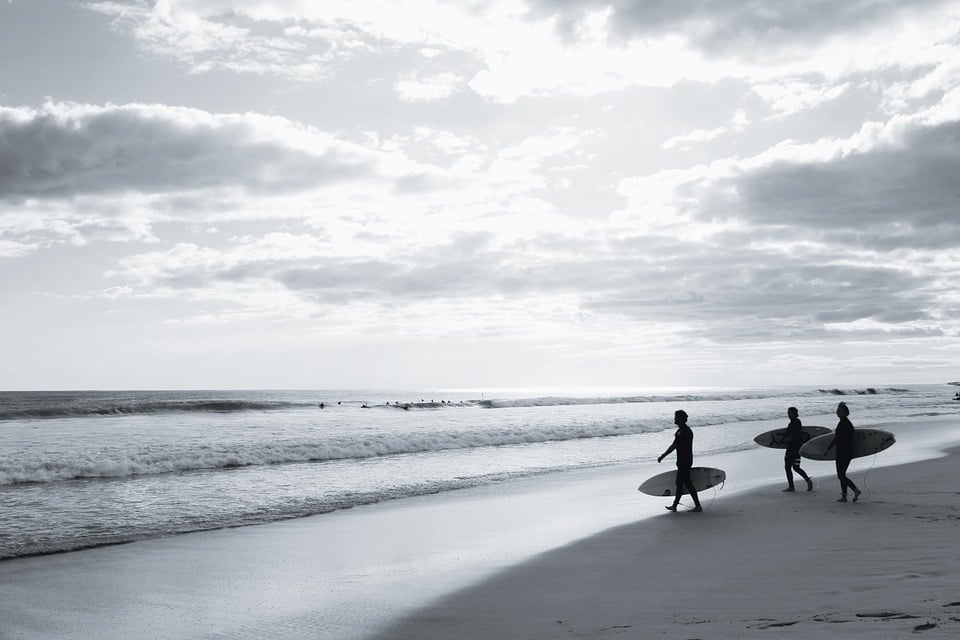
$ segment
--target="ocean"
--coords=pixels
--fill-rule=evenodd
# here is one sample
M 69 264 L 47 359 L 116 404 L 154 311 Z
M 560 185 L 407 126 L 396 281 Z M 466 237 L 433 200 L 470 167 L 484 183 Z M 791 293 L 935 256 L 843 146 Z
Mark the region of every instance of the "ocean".
M 0 392 L 0 559 L 61 552 L 205 530 L 252 525 L 337 511 L 364 505 L 550 474 L 654 459 L 672 442 L 673 412 L 681 407 L 689 414 L 697 455 L 733 452 L 756 447 L 752 439 L 760 430 L 786 424 L 786 407 L 797 406 L 804 424 L 834 427 L 836 401 L 847 401 L 854 425 L 862 426 L 923 416 L 960 416 L 957 387 L 946 384 L 844 389 L 814 387 L 611 390 L 417 390 Z

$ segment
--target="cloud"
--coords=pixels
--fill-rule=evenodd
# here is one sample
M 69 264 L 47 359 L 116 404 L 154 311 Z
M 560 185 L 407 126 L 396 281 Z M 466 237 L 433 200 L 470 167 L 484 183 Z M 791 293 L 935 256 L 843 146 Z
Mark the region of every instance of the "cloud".
M 150 199 L 135 195 L 125 194 L 108 199 L 80 196 L 67 200 L 41 200 L 33 199 L 12 204 L 8 207 L 0 207 L 0 241 L 5 237 L 8 249 L 2 253 L 7 256 L 23 255 L 58 245 L 82 246 L 97 240 L 119 242 L 156 242 L 151 226 L 166 217 L 151 208 Z
M 822 2 L 750 4 L 692 2 L 680 13 L 675 3 L 562 2 L 459 4 L 455 3 L 245 2 L 174 0 L 140 6 L 121 19 L 117 3 L 96 3 L 153 54 L 173 58 L 197 74 L 217 69 L 313 83 L 357 71 L 349 103 L 373 85 L 395 91 L 397 101 L 334 121 L 352 126 L 351 139 L 283 118 L 140 104 L 93 106 L 51 102 L 38 109 L 0 108 L 0 255 L 16 256 L 54 244 L 123 239 L 146 243 L 113 265 L 104 297 L 186 300 L 197 304 L 192 319 L 205 322 L 295 318 L 357 329 L 393 324 L 423 334 L 470 330 L 537 334 L 558 328 L 624 343 L 645 337 L 736 344 L 957 335 L 958 227 L 955 222 L 960 114 L 951 25 L 937 26 L 927 39 L 915 36 L 944 16 L 938 3 L 852 2 L 829 10 Z M 886 102 L 863 127 L 843 110 L 865 99 Z M 706 104 L 667 105 L 693 94 L 720 98 L 724 111 L 712 121 Z M 665 156 L 701 163 L 654 172 Z M 736 157 L 713 158 L 711 142 L 724 143 Z M 669 91 L 614 91 L 638 85 L 674 88 Z M 437 23 L 417 19 L 425 7 L 437 13 Z M 838 114 L 847 117 L 840 124 L 817 122 Z M 214 223 L 222 233 L 195 235 Z
M 300 81 L 316 81 L 327 77 L 331 66 L 339 60 L 348 59 L 358 51 L 375 48 L 375 44 L 364 41 L 366 35 L 347 25 L 332 24 L 321 28 L 306 28 L 300 25 L 284 25 L 284 21 L 258 21 L 224 3 L 218 8 L 215 3 L 194 6 L 189 2 L 168 1 L 138 4 L 108 1 L 86 3 L 86 8 L 111 17 L 114 28 L 131 32 L 143 50 L 151 55 L 177 60 L 195 74 L 217 70 L 273 76 Z
M 31 253 L 37 249 L 36 245 L 27 244 L 20 242 L 0 239 L 0 257 L 11 258 L 25 255 Z
M 823 162 L 794 162 L 782 160 L 704 185 L 695 217 L 706 219 L 733 217 L 752 225 L 785 227 L 804 230 L 805 236 L 829 238 L 837 244 L 883 252 L 898 249 L 947 249 L 960 247 L 960 230 L 956 223 L 956 202 L 960 201 L 960 159 L 957 142 L 960 137 L 960 122 L 949 122 L 907 131 L 901 140 L 863 151 L 853 151 Z
M 47 103 L 38 109 L 0 107 L 0 198 L 63 198 L 81 194 L 127 192 L 155 193 L 227 187 L 262 193 L 313 189 L 323 185 L 374 176 L 378 158 L 367 150 L 337 140 L 319 131 L 280 118 L 248 114 L 212 114 L 195 109 L 143 104 L 94 106 L 69 103 Z
M 945 0 L 854 0 L 838 4 L 830 0 L 784 0 L 774 3 L 736 3 L 696 0 L 679 5 L 668 0 L 650 0 L 643 2 L 628 0 L 531 0 L 535 12 L 555 16 L 562 30 L 572 36 L 576 34 L 578 24 L 595 13 L 604 13 L 611 32 L 623 39 L 650 37 L 673 33 L 682 34 L 699 50 L 710 55 L 726 55 L 736 57 L 754 57 L 767 56 L 786 49 L 808 48 L 840 35 L 846 37 L 875 28 L 888 28 L 899 23 L 905 15 L 925 12 L 953 4 Z
M 401 247 L 384 242 L 378 251 L 335 254 L 333 239 L 304 234 L 274 234 L 236 239 L 226 250 L 189 244 L 124 259 L 111 277 L 132 296 L 183 298 L 230 303 L 232 318 L 276 314 L 278 295 L 301 317 L 354 316 L 353 327 L 378 325 L 390 317 L 405 331 L 443 336 L 480 322 L 503 333 L 526 331 L 540 322 L 588 336 L 605 331 L 626 339 L 644 330 L 680 340 L 707 340 L 717 343 L 772 343 L 946 335 L 957 330 L 956 319 L 949 318 L 950 296 L 937 286 L 935 274 L 917 264 L 862 262 L 827 245 L 795 250 L 775 245 L 753 247 L 749 229 L 739 238 L 726 237 L 724 244 L 705 244 L 666 236 L 624 235 L 610 231 L 587 237 L 543 238 L 509 244 L 493 233 L 462 233 L 427 248 Z M 946 277 L 957 270 L 946 265 L 941 274 Z
M 480 332 L 511 333 L 530 325 L 530 317 L 559 305 L 558 299 L 544 299 L 532 309 L 527 307 L 545 288 L 542 280 L 522 276 L 514 252 L 504 253 L 490 246 L 490 234 L 461 234 L 428 249 L 403 250 L 383 244 L 381 257 L 370 254 L 336 255 L 329 240 L 306 234 L 272 233 L 264 237 L 237 238 L 227 250 L 188 243 L 124 258 L 107 277 L 119 282 L 102 292 L 101 296 L 202 301 L 205 312 L 199 316 L 180 319 L 188 322 L 232 322 L 256 318 L 289 321 L 295 318 L 322 321 L 322 331 L 370 331 L 438 336 Z M 524 306 L 515 303 L 520 295 L 526 300 Z
M 113 17 L 118 28 L 133 34 L 141 46 L 155 55 L 178 60 L 196 74 L 216 70 L 267 75 L 299 82 L 322 82 L 343 72 L 346 64 L 367 55 L 388 62 L 400 100 L 442 100 L 468 88 L 486 99 L 507 104 L 525 96 L 544 97 L 560 94 L 589 96 L 637 85 L 669 87 L 685 80 L 713 83 L 723 78 L 737 78 L 763 87 L 781 110 L 819 104 L 839 91 L 832 86 L 851 74 L 878 70 L 928 69 L 954 59 L 956 25 L 950 21 L 957 4 L 946 0 L 857 0 L 849 2 L 789 0 L 773 3 L 726 3 L 701 0 L 679 4 L 664 1 L 634 2 L 627 0 L 538 0 L 468 4 L 413 0 L 386 2 L 225 1 L 171 0 L 137 7 L 115 2 L 92 2 L 88 7 Z M 808 87 L 792 87 L 788 96 L 774 86 L 787 77 Z M 905 93 L 922 91 L 918 85 Z
M 332 251 L 332 239 L 304 234 L 272 233 L 262 237 L 241 237 L 230 250 L 219 250 L 190 243 L 180 244 L 170 250 L 149 252 L 124 259 L 110 277 L 121 277 L 141 291 L 204 289 L 216 283 L 240 283 L 261 280 L 280 285 L 320 304 L 343 304 L 368 301 L 411 302 L 436 298 L 458 298 L 496 295 L 511 287 L 510 254 L 490 247 L 491 235 L 486 233 L 465 233 L 454 235 L 445 243 L 427 248 L 408 249 L 382 244 L 379 258 L 367 253 L 348 255 Z M 532 279 L 524 284 L 524 292 L 537 287 Z
M 785 79 L 777 82 L 755 85 L 752 90 L 771 106 L 774 112 L 773 118 L 783 118 L 821 105 L 836 99 L 849 89 L 849 83 L 834 86 L 830 85 L 817 85 L 807 82 Z
M 667 171 L 622 181 L 619 192 L 631 200 L 626 210 L 615 215 L 615 219 L 656 229 L 682 232 L 684 228 L 707 225 L 707 232 L 716 233 L 745 226 L 770 232 L 800 231 L 805 238 L 878 251 L 900 248 L 943 248 L 957 246 L 960 234 L 955 222 L 960 185 L 955 178 L 960 170 L 957 142 L 960 132 L 960 91 L 954 90 L 935 106 L 912 115 L 898 115 L 883 123 L 868 123 L 847 139 L 824 139 L 804 144 L 787 141 L 750 158 L 722 160 L 684 170 Z
M 741 108 L 734 116 L 728 124 L 711 129 L 698 129 L 686 132 L 672 137 L 666 140 L 661 146 L 662 149 L 669 150 L 677 148 L 685 149 L 689 147 L 690 143 L 701 143 L 709 141 L 729 133 L 736 133 L 742 131 L 748 126 L 750 121 L 745 112 Z
M 555 127 L 497 148 L 438 128 L 414 127 L 409 134 L 382 139 L 372 133 L 355 143 L 284 118 L 250 114 L 219 114 L 188 108 L 143 104 L 99 105 L 48 102 L 38 109 L 0 107 L 0 233 L 4 240 L 35 248 L 109 240 L 155 241 L 151 227 L 159 221 L 207 225 L 232 220 L 298 220 L 336 236 L 338 248 L 371 249 L 369 239 L 381 237 L 401 246 L 426 246 L 444 239 L 453 231 L 508 230 L 517 238 L 538 234 L 541 227 L 576 230 L 579 224 L 555 213 L 553 206 L 530 191 L 543 191 L 554 180 L 548 168 L 576 152 L 590 133 Z
M 624 180 L 619 188 L 628 205 L 605 223 L 576 223 L 516 199 L 531 188 L 543 188 L 543 161 L 565 156 L 582 138 L 570 131 L 531 137 L 473 168 L 481 188 L 455 206 L 443 192 L 436 211 L 456 212 L 460 203 L 470 212 L 450 219 L 399 216 L 406 229 L 384 217 L 377 227 L 325 224 L 325 235 L 290 234 L 237 238 L 228 250 L 188 245 L 127 258 L 112 276 L 138 295 L 217 297 L 267 314 L 269 307 L 256 292 L 282 291 L 287 303 L 310 315 L 323 308 L 366 309 L 366 323 L 402 307 L 412 326 L 442 332 L 441 324 L 469 322 L 469 308 L 495 308 L 504 332 L 529 322 L 531 300 L 554 299 L 569 313 L 567 322 L 581 327 L 622 326 L 630 335 L 641 327 L 674 327 L 675 334 L 721 342 L 779 342 L 956 335 L 960 329 L 956 315 L 960 297 L 952 290 L 960 265 L 954 203 L 958 201 L 956 140 L 960 138 L 960 92 L 924 111 L 868 125 L 849 138 L 780 144 L 760 154 Z M 493 206 L 506 193 L 521 215 L 499 214 Z M 429 194 L 417 196 L 418 208 L 433 208 Z M 437 139 L 436 131 L 424 130 L 418 133 L 426 143 Z
M 456 74 L 447 72 L 425 77 L 410 75 L 400 79 L 396 85 L 397 94 L 402 101 L 431 101 L 449 98 L 462 88 L 465 84 L 463 78 Z
M 775 342 L 816 340 L 860 333 L 913 334 L 919 329 L 939 333 L 944 330 L 934 315 L 944 302 L 935 288 L 930 287 L 929 276 L 893 265 L 859 264 L 831 254 L 827 248 L 819 252 L 793 255 L 772 249 L 752 250 L 745 238 L 740 243 L 717 246 L 678 243 L 663 255 L 652 254 L 652 265 L 624 265 L 630 279 L 611 280 L 612 285 L 593 294 L 584 293 L 584 308 L 595 312 L 620 315 L 642 322 L 658 321 L 688 328 L 689 334 L 719 342 Z
M 869 123 L 853 136 L 804 144 L 786 142 L 750 158 L 722 160 L 684 170 L 667 171 L 622 181 L 619 192 L 628 198 L 628 207 L 612 216 L 611 223 L 640 238 L 673 238 L 678 244 L 656 274 L 641 275 L 633 286 L 594 295 L 587 303 L 588 308 L 643 319 L 656 316 L 697 327 L 696 335 L 708 335 L 717 340 L 749 340 L 760 341 L 847 336 L 935 336 L 960 334 L 954 281 L 960 273 L 960 228 L 957 224 L 956 204 L 960 199 L 958 140 L 960 136 L 959 96 L 955 90 L 934 107 L 910 116 L 896 116 L 884 123 Z M 649 282 L 662 280 L 676 288 L 670 292 Z

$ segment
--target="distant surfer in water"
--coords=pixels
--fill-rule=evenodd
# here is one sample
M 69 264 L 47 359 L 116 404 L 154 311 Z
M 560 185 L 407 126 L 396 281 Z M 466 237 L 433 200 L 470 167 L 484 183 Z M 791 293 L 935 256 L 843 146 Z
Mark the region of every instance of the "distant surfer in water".
M 861 492 L 852 481 L 847 477 L 846 472 L 853 457 L 854 437 L 854 427 L 849 419 L 849 409 L 844 402 L 839 402 L 836 411 L 839 421 L 833 439 L 827 449 L 827 451 L 836 446 L 836 465 L 837 475 L 840 482 L 842 494 L 838 502 L 847 502 L 848 488 L 853 490 L 854 496 L 852 501 L 856 502 Z
M 793 472 L 797 472 L 807 483 L 807 491 L 813 491 L 813 481 L 800 467 L 801 460 L 800 449 L 803 443 L 803 437 L 802 424 L 798 416 L 798 410 L 794 407 L 788 407 L 789 422 L 785 439 L 786 448 L 785 455 L 785 470 L 788 486 L 783 492 L 795 492 Z
M 675 450 L 677 458 L 677 474 L 675 498 L 674 503 L 666 508 L 671 511 L 676 511 L 685 486 L 695 503 L 695 507 L 690 511 L 701 512 L 702 508 L 695 488 L 691 478 L 691 470 L 693 463 L 693 432 L 687 424 L 687 414 L 682 410 L 676 410 L 674 421 L 678 428 L 675 434 L 674 441 L 670 446 L 658 459 L 658 463 Z

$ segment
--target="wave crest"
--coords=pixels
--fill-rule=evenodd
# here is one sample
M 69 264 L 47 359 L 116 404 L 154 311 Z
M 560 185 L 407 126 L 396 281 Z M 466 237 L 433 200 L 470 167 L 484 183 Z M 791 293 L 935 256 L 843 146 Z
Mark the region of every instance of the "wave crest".
M 235 468 L 252 466 L 371 458 L 405 454 L 418 454 L 451 450 L 540 443 L 602 437 L 632 435 L 657 431 L 662 428 L 634 424 L 603 424 L 562 426 L 532 430 L 509 427 L 480 431 L 464 432 L 456 431 L 433 433 L 368 434 L 354 439 L 343 437 L 319 441 L 299 441 L 232 447 L 172 450 L 167 448 L 134 452 L 106 452 L 102 458 L 85 458 L 70 460 L 55 458 L 25 460 L 0 457 L 0 485 L 27 483 L 42 483 L 91 478 L 119 478 L 145 475 Z

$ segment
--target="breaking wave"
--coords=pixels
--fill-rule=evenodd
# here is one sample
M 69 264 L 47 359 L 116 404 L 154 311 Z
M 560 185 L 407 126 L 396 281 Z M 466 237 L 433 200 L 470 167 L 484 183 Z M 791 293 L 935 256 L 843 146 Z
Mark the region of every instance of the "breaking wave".
M 218 412 L 222 413 L 233 412 L 279 410 L 301 406 L 296 403 L 278 402 L 235 401 L 161 401 L 157 402 L 129 404 L 124 403 L 101 405 L 24 407 L 0 411 L 0 420 L 56 418 L 94 416 L 127 415 L 184 412 Z
M 0 484 L 42 483 L 91 478 L 119 478 L 146 475 L 235 468 L 252 466 L 356 459 L 360 460 L 393 455 L 426 453 L 462 449 L 528 444 L 639 434 L 660 431 L 662 427 L 650 427 L 635 423 L 570 424 L 549 428 L 527 429 L 520 427 L 507 427 L 477 431 L 386 433 L 366 434 L 354 437 L 345 436 L 329 437 L 322 441 L 294 441 L 278 443 L 261 443 L 257 445 L 187 448 L 154 447 L 132 452 L 104 452 L 98 457 L 86 456 L 75 459 L 52 457 L 26 459 L 0 456 Z

